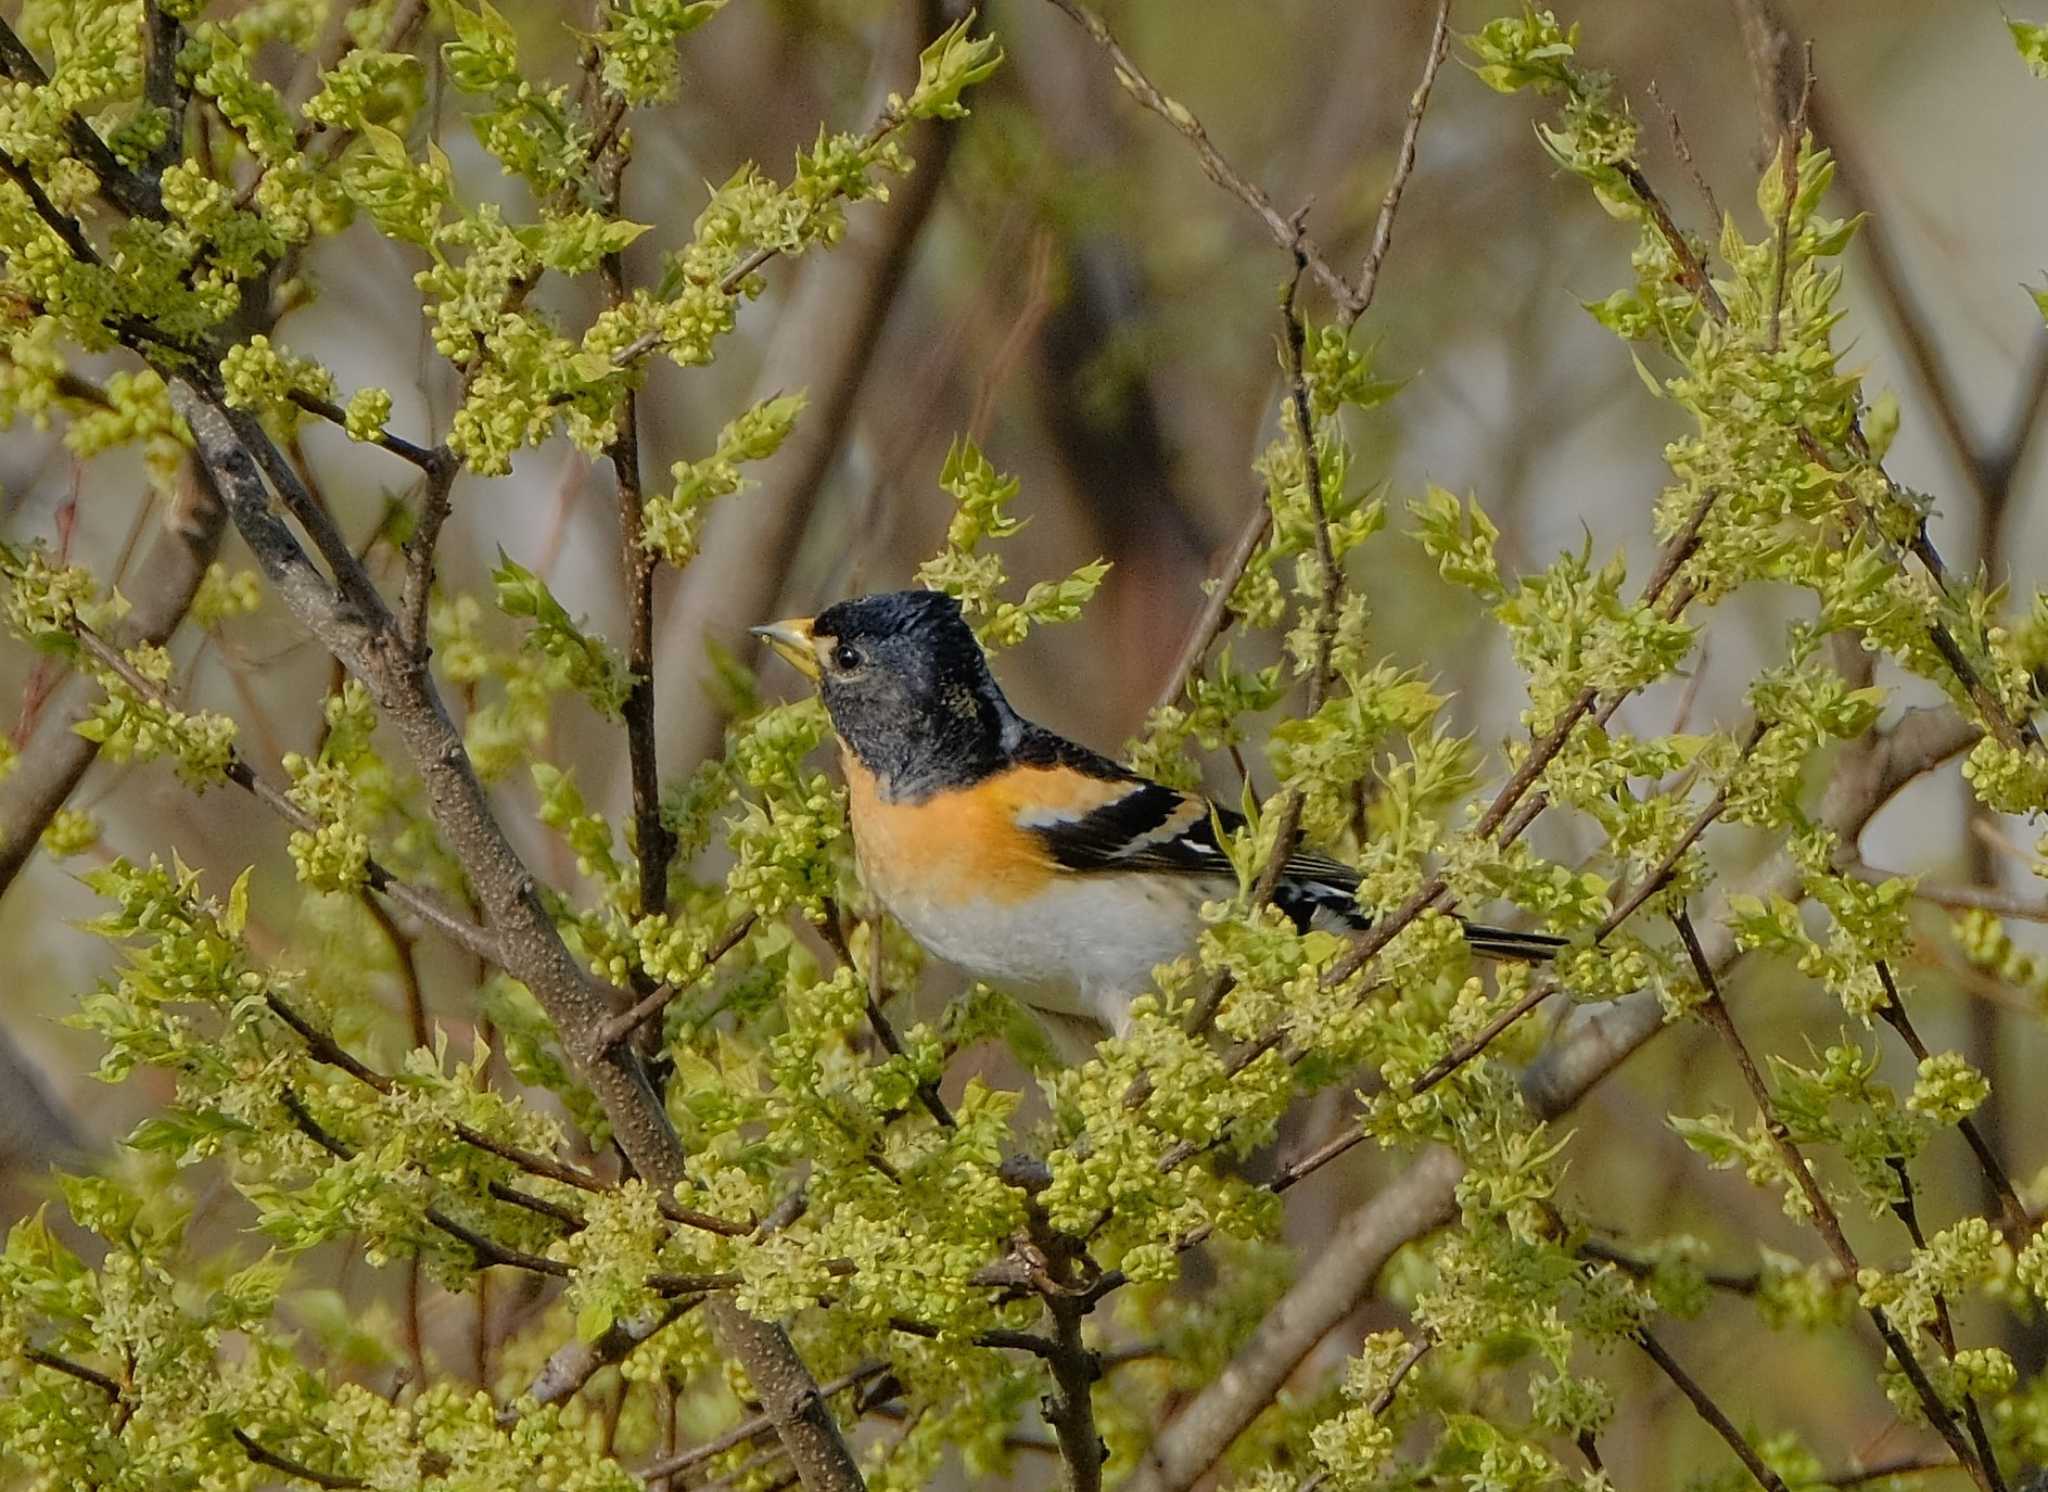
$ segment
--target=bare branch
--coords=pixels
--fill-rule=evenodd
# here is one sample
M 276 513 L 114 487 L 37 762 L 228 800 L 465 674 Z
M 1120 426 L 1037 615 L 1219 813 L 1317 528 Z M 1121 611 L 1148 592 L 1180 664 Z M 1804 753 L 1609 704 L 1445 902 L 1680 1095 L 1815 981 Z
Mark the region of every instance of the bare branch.
M 1296 251 L 1298 236 L 1295 225 L 1275 207 L 1263 189 L 1240 174 L 1216 149 L 1198 118 L 1182 104 L 1162 94 L 1116 40 L 1100 17 L 1073 0 L 1050 1 L 1085 31 L 1114 64 L 1119 81 L 1137 102 L 1169 123 L 1192 144 L 1205 175 L 1260 217 L 1276 245 L 1291 253 Z M 1310 242 L 1300 239 L 1300 251 L 1313 275 L 1340 308 L 1354 316 L 1365 308 L 1359 294 Z
M 233 1427 L 230 1432 L 252 1462 L 325 1489 L 355 1489 L 367 1485 L 361 1479 L 322 1472 L 268 1449 L 239 1427 Z
M 727 953 L 740 944 L 752 930 L 758 915 L 749 911 L 707 950 L 702 966 L 691 978 L 676 985 L 665 985 L 652 991 L 613 1020 L 601 1031 L 598 1039 L 609 1045 L 623 1041 L 642 1025 L 658 1016 L 671 1003 L 705 977 Z
M 1448 49 L 1450 0 L 1439 0 L 1421 78 L 1411 97 L 1393 176 L 1383 197 L 1371 241 L 1355 283 L 1353 302 L 1344 309 L 1342 323 L 1347 329 L 1363 315 L 1375 297 L 1380 274 L 1391 244 L 1394 220 L 1415 165 L 1421 125 L 1439 71 Z
M 1785 1484 L 1702 1387 L 1683 1369 L 1652 1333 L 1645 1329 L 1634 1333 L 1632 1338 L 1692 1404 L 1699 1415 L 1729 1446 L 1759 1484 L 1770 1492 L 1786 1492 Z

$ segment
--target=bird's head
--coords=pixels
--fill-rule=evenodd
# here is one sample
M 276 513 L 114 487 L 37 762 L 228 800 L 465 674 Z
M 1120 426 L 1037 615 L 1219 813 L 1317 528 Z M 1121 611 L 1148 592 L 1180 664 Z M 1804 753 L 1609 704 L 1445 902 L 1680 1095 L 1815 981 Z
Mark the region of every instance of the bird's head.
M 942 788 L 964 786 L 1002 767 L 1022 725 L 991 675 L 983 651 L 952 597 L 933 591 L 902 591 L 849 598 L 810 618 L 790 619 L 750 630 L 817 685 L 840 739 L 892 799 L 914 801 Z

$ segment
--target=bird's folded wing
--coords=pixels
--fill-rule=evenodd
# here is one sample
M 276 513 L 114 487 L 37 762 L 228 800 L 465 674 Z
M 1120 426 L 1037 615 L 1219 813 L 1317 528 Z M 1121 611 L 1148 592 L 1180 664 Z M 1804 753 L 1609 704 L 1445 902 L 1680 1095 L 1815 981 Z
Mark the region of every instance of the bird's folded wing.
M 1205 877 L 1232 876 L 1234 872 L 1216 837 L 1219 829 L 1230 834 L 1243 828 L 1243 817 L 1202 797 L 1141 779 L 1132 781 L 1123 795 L 1083 811 L 1030 809 L 1019 815 L 1019 825 L 1041 837 L 1058 865 L 1073 871 L 1137 870 Z M 1348 895 L 1358 884 L 1356 871 L 1324 856 L 1297 852 L 1288 859 L 1282 879 L 1330 888 Z
M 1040 837 L 1056 865 L 1074 872 L 1140 871 L 1216 879 L 1235 877 L 1233 868 L 1218 843 L 1217 832 L 1234 833 L 1243 828 L 1243 817 L 1206 799 L 1141 779 L 1133 779 L 1123 793 L 1087 806 L 1030 808 L 1019 813 L 1018 826 Z M 1360 931 L 1370 926 L 1371 916 L 1357 905 L 1358 872 L 1342 863 L 1317 854 L 1297 852 L 1289 856 L 1274 891 L 1274 902 L 1301 930 Z M 1541 962 L 1554 956 L 1566 940 L 1547 934 L 1511 931 L 1461 920 L 1473 951 L 1491 958 Z

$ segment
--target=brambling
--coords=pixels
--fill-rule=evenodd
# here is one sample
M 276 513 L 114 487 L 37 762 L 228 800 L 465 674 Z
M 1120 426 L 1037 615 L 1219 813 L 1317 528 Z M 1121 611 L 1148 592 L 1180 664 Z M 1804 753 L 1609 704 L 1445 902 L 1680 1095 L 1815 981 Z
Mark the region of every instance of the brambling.
M 839 739 L 859 874 L 866 888 L 926 950 L 973 976 L 1010 990 L 1047 1014 L 1123 1029 L 1132 996 L 1151 987 L 1153 968 L 1192 951 L 1201 926 L 1200 906 L 1235 894 L 1237 879 L 1215 836 L 1242 828 L 1242 816 L 1203 797 L 1153 782 L 1016 714 L 991 674 L 984 653 L 954 599 L 939 592 L 906 591 L 848 599 L 816 615 L 750 629 L 818 686 Z M 1300 929 L 1364 930 L 1371 916 L 1355 902 L 1359 874 L 1333 859 L 1297 851 L 1286 862 L 1273 901 Z M 1564 940 L 1465 922 L 1467 944 L 1480 955 L 1522 961 L 1547 960 Z

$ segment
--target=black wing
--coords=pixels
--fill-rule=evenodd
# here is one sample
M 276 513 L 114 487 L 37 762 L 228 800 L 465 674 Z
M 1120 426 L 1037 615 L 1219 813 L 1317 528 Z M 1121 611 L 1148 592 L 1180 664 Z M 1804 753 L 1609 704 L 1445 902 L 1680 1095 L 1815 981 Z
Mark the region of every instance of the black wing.
M 1128 793 L 1083 814 L 1022 824 L 1044 840 L 1059 865 L 1079 873 L 1130 870 L 1208 878 L 1232 878 L 1235 872 L 1217 840 L 1217 829 L 1237 833 L 1244 825 L 1242 816 L 1201 797 L 1132 777 Z M 1320 914 L 1351 928 L 1363 928 L 1367 922 L 1354 903 L 1358 875 L 1333 859 L 1305 852 L 1290 856 L 1274 901 L 1305 931 Z
M 1142 779 L 1088 752 L 1087 756 L 1107 769 L 1090 773 L 1114 781 L 1129 781 L 1129 792 L 1083 814 L 1022 824 L 1044 840 L 1059 865 L 1080 873 L 1129 870 L 1212 878 L 1234 878 L 1234 870 L 1217 841 L 1217 829 L 1234 834 L 1244 826 L 1243 816 L 1200 797 Z M 1274 893 L 1274 903 L 1304 932 L 1317 925 L 1330 930 L 1363 931 L 1372 919 L 1355 903 L 1359 877 L 1353 869 L 1323 855 L 1298 851 L 1290 856 Z M 1567 940 L 1543 934 L 1514 931 L 1466 922 L 1465 933 L 1473 951 L 1487 957 L 1529 961 L 1547 961 Z M 1063 765 L 1083 766 L 1065 758 Z

